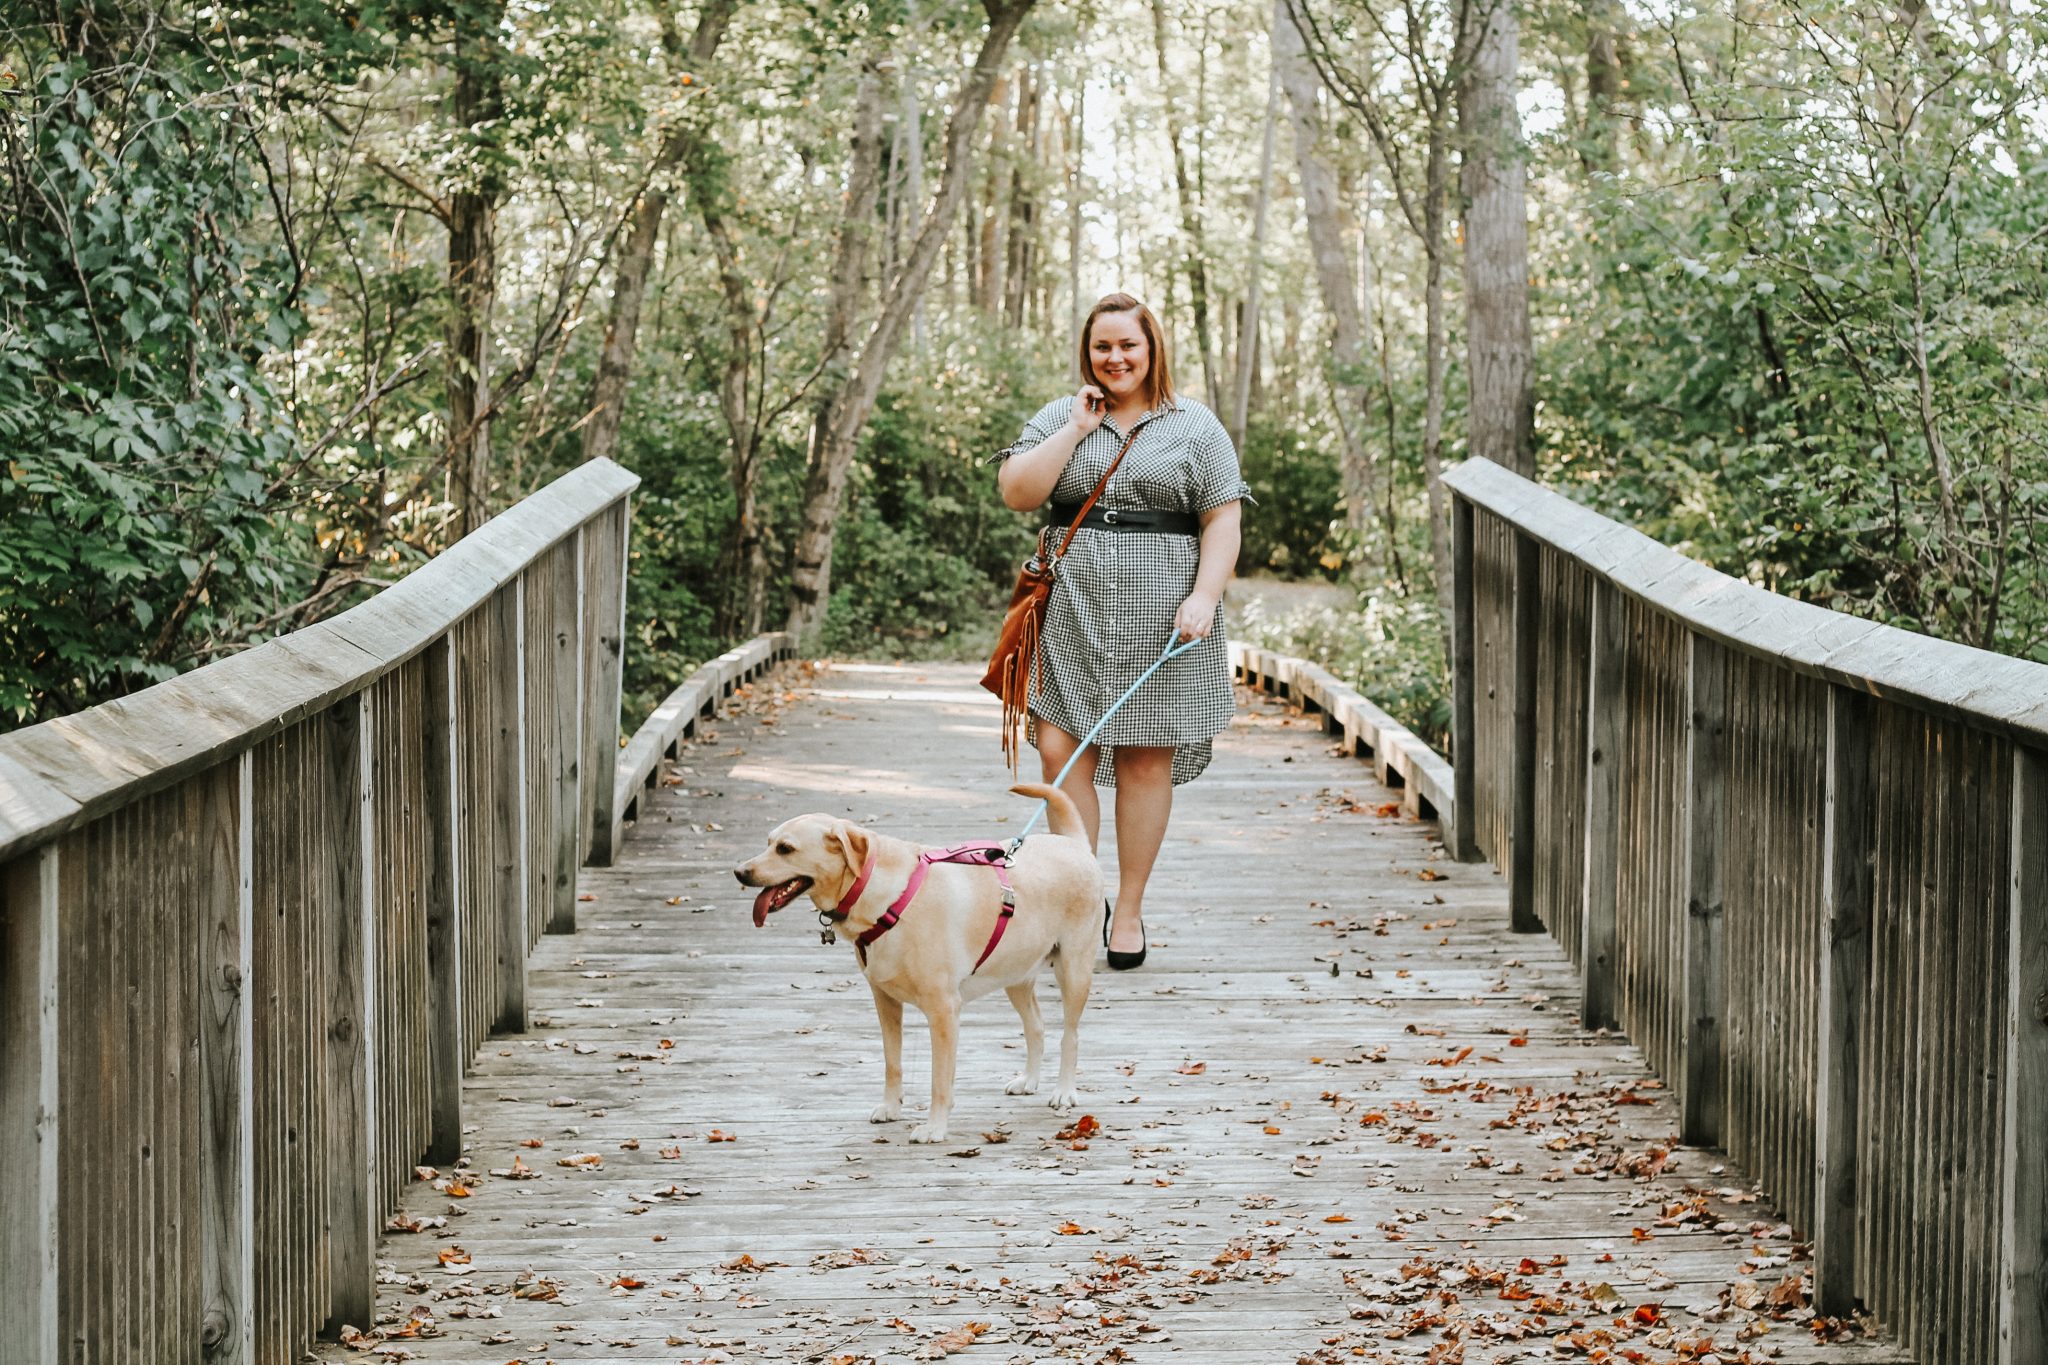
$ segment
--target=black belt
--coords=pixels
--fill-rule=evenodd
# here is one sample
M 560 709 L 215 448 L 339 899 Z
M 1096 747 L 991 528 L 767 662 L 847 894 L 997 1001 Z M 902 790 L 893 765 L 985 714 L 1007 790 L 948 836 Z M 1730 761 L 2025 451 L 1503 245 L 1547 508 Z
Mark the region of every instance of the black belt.
M 1193 513 L 1138 509 L 1106 509 L 1097 505 L 1079 523 L 1084 527 L 1113 531 L 1198 536 L 1201 528 L 1198 517 Z M 1049 511 L 1056 530 L 1073 524 L 1079 504 L 1060 505 L 1055 503 Z

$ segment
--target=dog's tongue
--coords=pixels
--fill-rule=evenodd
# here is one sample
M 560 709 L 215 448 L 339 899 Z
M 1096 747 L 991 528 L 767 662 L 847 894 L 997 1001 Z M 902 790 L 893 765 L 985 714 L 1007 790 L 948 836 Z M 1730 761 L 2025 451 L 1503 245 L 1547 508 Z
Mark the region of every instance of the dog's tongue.
M 774 902 L 779 885 L 766 888 L 759 892 L 753 903 L 753 923 L 757 928 L 764 927 L 767 918 L 774 906 Z

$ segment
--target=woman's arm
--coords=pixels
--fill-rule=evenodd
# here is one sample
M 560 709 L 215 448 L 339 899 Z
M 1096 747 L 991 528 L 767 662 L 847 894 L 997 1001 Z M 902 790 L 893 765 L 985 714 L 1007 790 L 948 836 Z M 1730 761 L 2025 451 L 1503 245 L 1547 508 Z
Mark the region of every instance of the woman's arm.
M 1067 426 L 1028 450 L 1004 460 L 998 472 L 998 487 L 1006 507 L 1026 512 L 1039 507 L 1051 495 L 1067 463 L 1082 440 L 1099 426 L 1106 410 L 1105 396 L 1091 384 L 1078 390 Z
M 1201 525 L 1198 567 L 1193 590 L 1176 613 L 1177 640 L 1206 638 L 1213 630 L 1216 613 L 1224 592 L 1233 575 L 1241 544 L 1241 501 L 1232 501 L 1199 514 Z

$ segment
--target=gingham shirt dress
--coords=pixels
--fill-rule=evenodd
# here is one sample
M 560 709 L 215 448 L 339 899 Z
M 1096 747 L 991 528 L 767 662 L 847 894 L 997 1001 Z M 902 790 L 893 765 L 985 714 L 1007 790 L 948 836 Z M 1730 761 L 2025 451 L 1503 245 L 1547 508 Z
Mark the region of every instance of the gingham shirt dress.
M 1042 718 L 1079 739 L 1161 654 L 1174 632 L 1174 616 L 1194 586 L 1199 559 L 1199 538 L 1183 534 L 1121 531 L 1083 525 L 1058 567 L 1041 634 L 1042 653 L 1030 701 L 1030 739 L 1036 744 L 1036 720 Z M 1214 630 L 1200 645 L 1166 664 L 1112 718 L 1097 742 L 1096 786 L 1114 786 L 1116 745 L 1173 746 L 1172 781 L 1176 786 L 1199 776 L 1210 763 L 1213 738 L 1230 724 L 1234 703 L 1223 609 L 1219 603 Z M 1234 447 L 1222 423 L 1204 405 L 1183 397 L 1138 419 L 1139 433 L 1096 506 L 1103 509 L 1200 513 L 1249 497 Z M 1085 500 L 1131 433 L 1108 417 L 1081 441 L 1056 483 L 1052 502 L 1076 507 Z M 1074 399 L 1067 395 L 1041 408 L 998 461 L 1030 449 L 1067 427 Z M 1067 529 L 1057 526 L 1051 549 Z

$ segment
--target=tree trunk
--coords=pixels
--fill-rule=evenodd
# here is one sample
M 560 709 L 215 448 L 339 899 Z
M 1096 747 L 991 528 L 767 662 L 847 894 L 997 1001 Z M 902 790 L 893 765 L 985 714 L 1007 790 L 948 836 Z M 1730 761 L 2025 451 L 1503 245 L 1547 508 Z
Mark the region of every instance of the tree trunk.
M 1510 0 L 1485 0 L 1488 5 L 1457 95 L 1465 202 L 1464 287 L 1467 315 L 1469 448 L 1472 455 L 1486 458 L 1526 476 L 1533 476 L 1533 402 L 1525 197 L 1526 168 L 1516 105 L 1517 21 Z
M 1622 95 L 1624 74 L 1621 56 L 1621 30 L 1625 19 L 1617 0 L 1585 0 L 1583 16 L 1586 29 L 1586 106 L 1581 143 L 1581 160 L 1588 171 L 1611 173 L 1618 164 L 1618 138 L 1620 123 L 1615 107 Z
M 1204 379 L 1205 397 L 1213 409 L 1223 407 L 1209 317 L 1209 281 L 1200 209 L 1188 172 L 1179 117 L 1172 98 L 1167 58 L 1166 22 L 1163 0 L 1151 0 L 1155 46 L 1169 140 L 1172 150 L 1182 227 L 1186 242 L 1185 266 Z
M 1237 361 L 1230 429 L 1234 446 L 1242 452 L 1246 433 L 1258 347 L 1256 341 L 1261 302 L 1263 265 L 1281 89 L 1277 59 L 1270 75 L 1249 268 L 1249 280 L 1238 331 Z M 1276 6 L 1274 29 L 1293 29 L 1282 11 Z
M 1445 212 L 1449 189 L 1448 111 L 1440 105 L 1431 111 L 1426 168 L 1423 243 L 1426 262 L 1425 297 L 1425 411 L 1423 449 L 1430 523 L 1430 539 L 1444 660 L 1450 660 L 1453 619 L 1453 577 L 1449 499 L 1441 482 L 1442 464 L 1441 452 L 1445 397 L 1446 340 L 1443 281 Z
M 792 555 L 792 605 L 787 628 L 801 638 L 813 634 L 822 621 L 829 598 L 834 525 L 855 451 L 856 440 L 877 399 L 887 367 L 908 316 L 922 290 L 966 190 L 972 168 L 972 141 L 988 105 L 1003 56 L 1035 0 L 982 0 L 989 24 L 975 62 L 954 103 L 945 138 L 945 159 L 939 191 L 898 276 L 891 281 L 878 314 L 863 343 L 851 374 L 835 386 L 815 426 L 800 527 Z M 849 224 L 858 224 L 850 201 Z
M 992 318 L 999 315 L 1004 301 L 1007 259 L 1008 193 L 1011 170 L 1007 153 L 1008 143 L 1010 80 L 1000 75 L 989 100 L 996 108 L 991 131 L 981 243 L 983 274 L 979 306 L 982 312 Z
M 1309 60 L 1299 32 L 1285 11 L 1285 0 L 1277 0 L 1273 36 L 1276 69 L 1288 96 L 1301 196 L 1318 286 L 1333 332 L 1329 353 L 1330 388 L 1338 403 L 1342 444 L 1342 478 L 1348 526 L 1362 528 L 1376 500 L 1373 455 L 1362 434 L 1370 397 L 1364 376 L 1364 331 L 1357 277 L 1344 228 L 1342 207 L 1332 170 L 1321 154 L 1317 98 L 1322 83 Z
M 615 276 L 610 311 L 582 434 L 582 456 L 585 461 L 613 455 L 622 420 L 624 400 L 637 346 L 637 335 L 649 273 L 671 196 L 667 181 L 678 166 L 688 163 L 705 142 L 707 131 L 698 119 L 687 117 L 664 134 L 651 168 L 648 185 L 636 206 Z M 688 48 L 688 57 L 695 71 L 708 70 L 739 0 L 708 0 Z
M 500 188 L 483 140 L 496 137 L 502 102 L 496 39 L 498 6 L 487 4 L 472 22 L 457 21 L 454 55 L 455 79 L 450 109 L 453 125 L 476 139 L 470 146 L 481 166 L 473 178 L 448 196 L 448 281 L 452 308 L 447 326 L 450 496 L 455 508 L 454 536 L 465 535 L 488 519 L 490 487 L 491 324 L 495 301 L 495 209 Z

